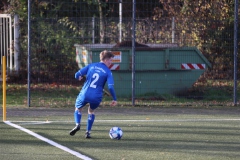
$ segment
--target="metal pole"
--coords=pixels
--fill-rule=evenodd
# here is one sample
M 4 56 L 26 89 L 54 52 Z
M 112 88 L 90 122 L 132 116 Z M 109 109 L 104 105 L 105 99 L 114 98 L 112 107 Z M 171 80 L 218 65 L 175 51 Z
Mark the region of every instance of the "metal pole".
M 119 42 L 122 42 L 122 0 L 119 0 Z
M 238 52 L 237 54 L 238 50 L 238 0 L 235 0 L 234 18 L 234 105 L 237 105 L 237 69 L 238 71 L 237 66 L 237 56 Z
M 92 17 L 92 44 L 95 44 L 95 17 Z
M 2 58 L 4 51 L 3 53 L 3 47 L 4 49 L 3 44 L 3 34 L 0 34 L 0 44 L 1 48 L 0 49 L 0 54 Z M 4 27 L 0 26 L 0 33 L 3 33 L 3 28 Z M 3 22 L 3 18 L 0 17 L 0 24 L 4 23 Z M 2 59 L 1 60 L 1 65 L 2 63 Z M 1 15 L 0 14 L 0 16 L 1 16 Z
M 175 17 L 173 17 L 172 20 L 172 43 L 176 42 L 175 41 Z
M 31 77 L 30 71 L 31 73 L 30 66 L 30 61 L 31 49 L 30 45 L 31 47 L 31 0 L 28 0 L 28 65 L 27 63 L 28 69 L 28 107 L 30 107 L 30 75 Z
M 132 18 L 132 105 L 135 106 L 135 33 L 136 17 L 136 0 L 133 0 Z
M 9 55 L 10 53 L 9 61 L 10 67 L 9 65 L 10 69 L 9 67 L 10 71 L 10 73 L 12 73 L 13 67 L 13 53 L 12 52 L 13 50 L 12 45 L 13 47 L 12 42 L 12 19 L 10 15 L 9 19 L 8 26 L 9 31 L 6 33 L 10 35 L 7 35 L 8 38 L 7 43 L 10 43 L 6 45 L 9 46 L 10 46 L 9 49 Z
M 9 45 L 6 46 L 9 46 L 10 44 L 9 51 L 10 55 L 9 60 L 10 58 L 9 62 L 10 60 L 10 73 L 12 73 L 13 67 L 13 60 L 12 62 L 13 58 L 12 59 L 13 55 L 13 50 L 12 46 L 13 48 L 12 41 L 12 19 L 10 15 L 9 20 L 9 25 L 8 23 L 9 27 L 9 38 L 8 42 L 9 40 Z
M 16 13 L 16 15 L 14 15 L 14 68 L 17 73 L 19 72 L 19 58 L 18 60 L 19 54 L 19 17 Z

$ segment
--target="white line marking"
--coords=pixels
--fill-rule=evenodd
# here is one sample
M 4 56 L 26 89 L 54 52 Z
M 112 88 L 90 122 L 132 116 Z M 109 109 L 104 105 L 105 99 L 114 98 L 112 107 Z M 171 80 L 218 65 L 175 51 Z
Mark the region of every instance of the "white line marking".
M 92 160 L 92 159 L 86 156 L 81 154 L 66 147 L 57 143 L 42 136 L 27 129 L 15 124 L 10 122 L 11 121 L 5 121 L 3 122 L 9 125 L 25 132 L 37 138 L 50 144 L 51 145 L 63 150 L 73 155 L 75 155 L 75 156 L 84 160 Z
M 239 118 L 235 118 L 229 119 L 231 118 L 219 119 L 203 119 L 197 118 L 199 119 L 151 119 L 137 120 L 131 119 L 133 120 L 120 120 L 122 119 L 116 120 L 95 120 L 95 122 L 208 122 L 229 121 L 240 121 L 240 119 Z M 20 123 L 20 125 L 26 125 L 37 124 L 54 123 L 76 123 L 73 121 L 13 121 L 11 122 Z M 83 121 L 80 121 L 85 123 L 87 121 L 81 120 Z
M 211 122 L 216 121 L 240 121 L 240 119 L 169 119 L 157 120 L 151 119 L 153 120 L 149 119 L 145 119 L 147 120 L 96 120 L 96 122 L 139 122 L 137 121 L 142 122 L 208 122 L 211 121 L 209 122 L 213 121 Z
M 32 125 L 43 124 L 47 124 L 52 122 L 46 121 L 25 121 L 23 122 L 22 122 L 18 125 Z

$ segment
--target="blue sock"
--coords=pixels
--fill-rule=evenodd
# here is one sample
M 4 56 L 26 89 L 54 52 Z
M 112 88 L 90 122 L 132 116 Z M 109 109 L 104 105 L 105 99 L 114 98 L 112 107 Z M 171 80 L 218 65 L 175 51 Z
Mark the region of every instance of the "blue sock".
M 88 114 L 87 128 L 85 129 L 89 132 L 90 132 L 95 119 L 95 115 L 93 114 Z
M 81 119 L 81 113 L 77 110 L 75 110 L 74 115 L 74 117 L 76 125 L 80 125 Z

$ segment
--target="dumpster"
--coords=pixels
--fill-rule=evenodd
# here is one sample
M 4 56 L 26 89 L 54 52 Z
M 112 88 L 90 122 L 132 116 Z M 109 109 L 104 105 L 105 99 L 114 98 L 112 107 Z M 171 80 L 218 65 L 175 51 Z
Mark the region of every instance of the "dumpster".
M 144 47 L 136 48 L 135 53 L 135 95 L 158 94 L 178 94 L 192 87 L 192 86 L 202 74 L 206 71 L 208 67 L 212 67 L 210 63 L 196 47 L 185 47 L 158 45 L 148 45 L 148 47 Z M 76 50 L 76 57 L 78 64 L 80 68 L 90 63 L 95 62 L 99 62 L 99 53 L 105 49 L 112 50 L 115 55 L 113 63 L 110 67 L 112 71 L 114 77 L 116 94 L 120 97 L 131 96 L 132 92 L 132 51 L 131 47 L 115 47 L 114 45 L 104 44 L 97 44 L 81 45 L 75 44 Z
M 112 48 L 115 45 L 107 44 L 88 44 L 82 45 L 76 44 L 74 45 L 76 48 L 76 61 L 78 65 L 79 68 L 81 68 L 91 63 L 92 63 L 92 49 L 96 49 L 96 47 L 99 51 L 100 54 L 101 50 Z M 99 55 L 98 56 L 99 58 Z M 95 60 L 95 57 L 94 58 Z M 98 60 L 99 62 L 99 59 Z

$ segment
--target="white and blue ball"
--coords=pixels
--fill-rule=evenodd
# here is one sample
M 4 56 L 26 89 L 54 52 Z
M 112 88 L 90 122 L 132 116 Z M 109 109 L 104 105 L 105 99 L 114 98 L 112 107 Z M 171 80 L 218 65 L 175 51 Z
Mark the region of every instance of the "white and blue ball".
M 119 127 L 112 127 L 109 132 L 109 135 L 111 139 L 115 139 L 120 140 L 122 137 L 123 136 L 123 132 L 121 128 Z

